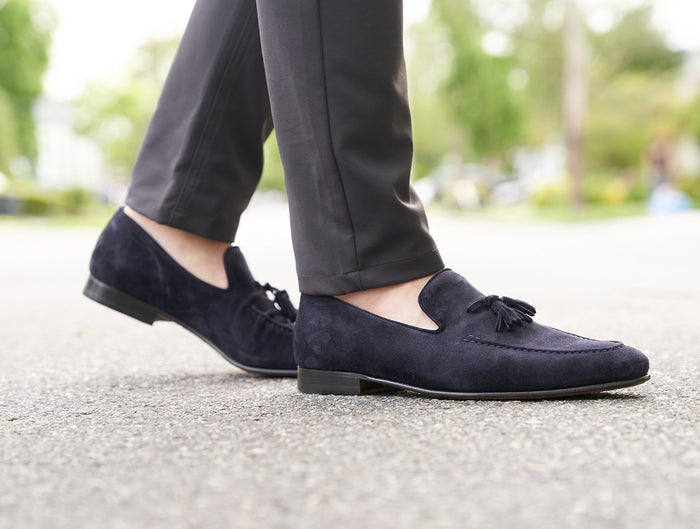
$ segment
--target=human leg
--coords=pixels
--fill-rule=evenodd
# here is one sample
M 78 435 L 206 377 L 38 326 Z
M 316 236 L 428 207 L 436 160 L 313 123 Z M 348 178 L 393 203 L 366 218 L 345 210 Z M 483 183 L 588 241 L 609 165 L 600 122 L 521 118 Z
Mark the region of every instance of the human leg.
M 262 146 L 272 129 L 265 74 L 261 56 L 257 17 L 254 0 L 199 0 L 195 6 L 135 164 L 126 202 L 128 206 L 157 222 L 211 239 L 229 242 L 234 240 L 241 213 L 247 206 L 260 178 L 263 162 Z
M 424 213 L 408 184 L 411 158 L 410 121 L 406 99 L 401 42 L 401 0 L 343 2 L 342 0 L 258 0 L 262 45 L 273 114 L 287 182 L 296 259 L 302 298 L 295 330 L 295 355 L 299 369 L 299 389 L 311 393 L 363 394 L 384 387 L 411 389 L 429 395 L 457 398 L 542 398 L 614 389 L 645 382 L 649 360 L 638 351 L 619 342 L 590 340 L 533 322 L 534 308 L 519 300 L 484 295 L 455 272 L 444 269 L 427 229 Z M 414 317 L 393 317 L 404 309 L 401 303 L 412 305 L 434 324 L 414 325 Z
M 261 57 L 255 0 L 209 0 L 197 2 L 145 137 L 133 171 L 125 212 L 162 245 L 172 257 L 199 278 L 219 286 L 226 286 L 226 276 L 222 257 L 227 245 L 215 241 L 229 243 L 234 239 L 241 214 L 246 207 L 258 183 L 262 169 L 262 144 L 272 130 L 272 125 L 264 71 Z
M 430 235 L 422 205 L 410 186 L 412 143 L 402 39 L 402 0 L 360 0 L 349 2 L 342 0 L 258 0 L 261 40 L 274 122 L 287 184 L 294 247 L 301 291 L 308 294 L 337 295 L 394 284 L 434 274 L 444 266 Z
M 90 263 L 91 276 L 85 290 L 89 298 L 148 323 L 161 319 L 175 321 L 205 340 L 229 361 L 246 370 L 273 375 L 292 375 L 296 373 L 292 350 L 292 334 L 295 312 L 285 293 L 255 282 L 239 249 L 231 246 L 241 212 L 245 209 L 258 182 L 262 168 L 262 143 L 272 130 L 254 0 L 199 0 L 196 4 L 138 158 L 129 191 L 126 208 L 118 212 L 101 235 Z
M 412 138 L 403 52 L 401 2 L 363 0 L 356 2 L 305 0 L 291 3 L 280 0 L 258 0 L 263 52 L 279 146 L 285 168 L 299 284 L 303 293 L 341 295 L 349 302 L 393 320 L 428 328 L 435 327 L 417 303 L 418 293 L 430 276 L 444 266 L 430 234 L 422 206 L 411 188 Z

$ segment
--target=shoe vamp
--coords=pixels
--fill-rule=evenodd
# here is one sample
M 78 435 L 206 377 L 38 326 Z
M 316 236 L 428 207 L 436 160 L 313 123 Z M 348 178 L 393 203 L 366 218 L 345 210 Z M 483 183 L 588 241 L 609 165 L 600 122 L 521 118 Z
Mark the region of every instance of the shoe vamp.
M 580 336 L 533 322 L 525 322 L 520 325 L 516 325 L 510 330 L 495 331 L 495 316 L 488 312 L 483 312 L 466 319 L 461 329 L 462 340 L 466 342 L 477 343 L 520 350 L 532 350 L 569 352 L 603 350 L 619 347 L 619 342 L 596 340 Z

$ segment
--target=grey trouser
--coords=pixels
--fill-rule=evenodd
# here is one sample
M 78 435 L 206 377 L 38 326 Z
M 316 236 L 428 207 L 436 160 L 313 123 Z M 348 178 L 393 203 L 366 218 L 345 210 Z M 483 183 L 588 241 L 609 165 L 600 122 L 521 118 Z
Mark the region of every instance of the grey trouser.
M 428 229 L 423 207 L 409 184 L 412 156 L 412 141 L 402 40 L 402 0 L 198 0 L 136 162 L 127 201 L 128 206 L 157 221 L 213 239 L 232 242 L 242 214 L 258 183 L 262 168 L 262 146 L 274 125 L 284 168 L 300 291 L 305 293 L 332 295 L 402 282 L 438 271 L 444 266 Z

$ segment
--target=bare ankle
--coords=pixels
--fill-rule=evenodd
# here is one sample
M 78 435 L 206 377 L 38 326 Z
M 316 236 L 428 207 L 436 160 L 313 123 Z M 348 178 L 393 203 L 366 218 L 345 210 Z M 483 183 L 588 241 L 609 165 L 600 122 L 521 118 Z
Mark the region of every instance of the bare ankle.
M 439 327 L 424 313 L 418 302 L 418 297 L 423 288 L 433 275 L 424 277 L 401 283 L 377 288 L 359 291 L 337 296 L 336 297 L 341 300 L 382 317 L 395 321 L 421 328 L 434 330 Z
M 158 223 L 125 205 L 124 213 L 137 223 L 145 231 L 179 264 L 189 272 L 198 278 L 220 288 L 228 288 L 228 280 L 223 261 L 223 256 L 230 243 L 207 238 L 170 226 Z

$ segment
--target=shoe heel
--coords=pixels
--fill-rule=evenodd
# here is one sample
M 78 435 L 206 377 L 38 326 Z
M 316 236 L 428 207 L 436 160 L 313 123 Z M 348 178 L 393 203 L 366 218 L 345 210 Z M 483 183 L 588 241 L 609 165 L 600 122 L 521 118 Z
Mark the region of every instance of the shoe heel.
M 158 319 L 163 319 L 155 308 L 104 283 L 90 275 L 83 291 L 85 296 L 99 303 L 138 320 L 151 325 Z
M 351 395 L 363 395 L 375 393 L 391 389 L 381 385 L 361 379 L 359 375 L 352 373 L 305 369 L 299 367 L 297 377 L 298 390 L 303 393 L 320 394 Z

